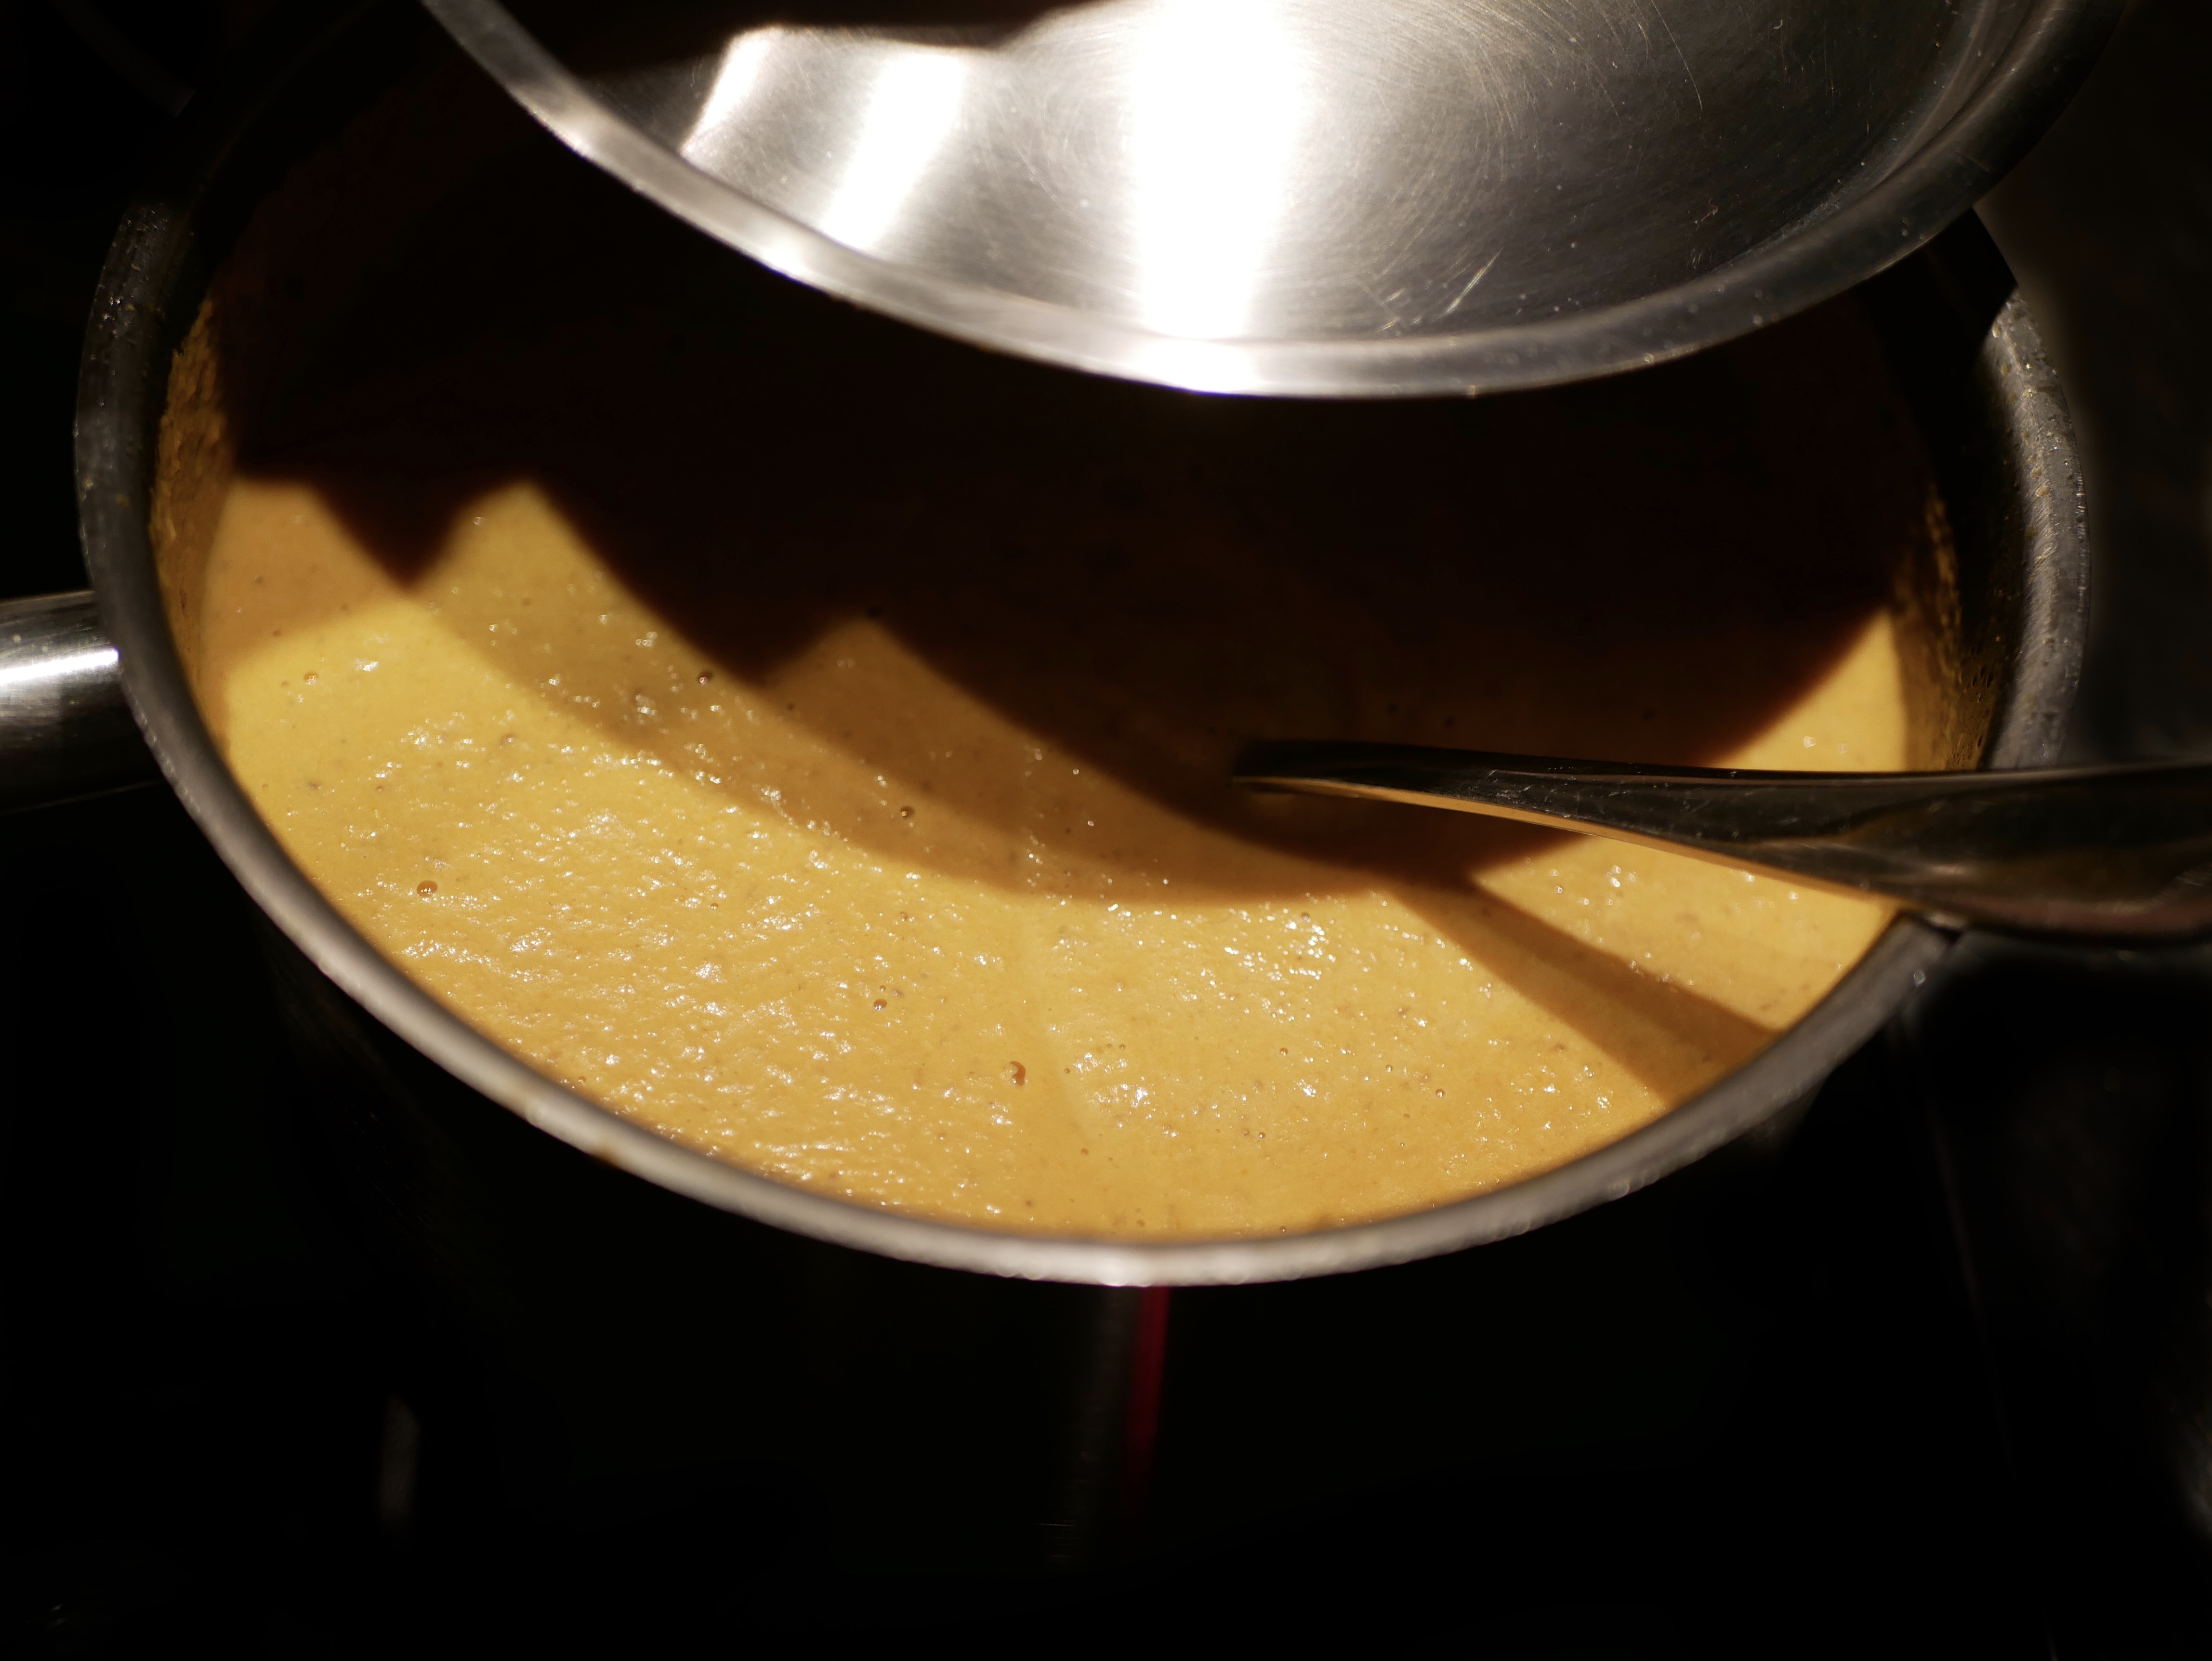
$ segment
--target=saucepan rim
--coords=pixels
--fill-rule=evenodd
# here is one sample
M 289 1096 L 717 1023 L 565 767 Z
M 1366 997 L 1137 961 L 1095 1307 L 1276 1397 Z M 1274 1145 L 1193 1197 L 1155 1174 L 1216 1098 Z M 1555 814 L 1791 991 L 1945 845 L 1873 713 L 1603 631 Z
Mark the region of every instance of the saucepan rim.
M 1746 1065 L 1644 1129 L 1550 1171 L 1458 1202 L 1378 1221 L 1279 1236 L 1153 1243 L 1006 1233 L 879 1209 L 756 1175 L 665 1138 L 539 1074 L 417 986 L 352 928 L 287 855 L 230 773 L 199 713 L 169 630 L 147 518 L 173 345 L 220 250 L 200 247 L 204 202 L 284 77 L 309 72 L 347 19 L 289 46 L 270 73 L 188 122 L 167 162 L 123 218 L 103 272 L 83 356 L 76 431 L 77 480 L 85 556 L 134 713 L 168 782 L 249 895 L 322 973 L 399 1037 L 470 1086 L 558 1140 L 665 1189 L 797 1234 L 908 1261 L 1005 1276 L 1112 1286 L 1229 1284 L 1302 1278 L 1401 1262 L 1520 1234 L 1636 1190 L 1722 1147 L 1805 1096 L 1885 1022 L 1949 949 L 1948 937 L 1921 922 L 1899 919 L 1816 1007 Z M 1982 764 L 2016 766 L 2050 763 L 2079 672 L 2086 567 L 2074 446 L 2064 406 L 2017 298 L 1999 316 L 1983 350 L 1998 354 L 2006 379 L 2005 436 L 2043 487 L 2025 502 L 2027 638 L 2015 643 L 2012 679 Z

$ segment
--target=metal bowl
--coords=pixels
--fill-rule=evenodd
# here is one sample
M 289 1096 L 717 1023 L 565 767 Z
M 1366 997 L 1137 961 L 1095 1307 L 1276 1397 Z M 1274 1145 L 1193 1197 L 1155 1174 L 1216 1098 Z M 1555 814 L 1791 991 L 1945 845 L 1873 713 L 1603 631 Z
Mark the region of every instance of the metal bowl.
M 1297 1235 L 1156 1244 L 1001 1233 L 898 1214 L 784 1185 L 679 1146 L 540 1075 L 424 992 L 345 922 L 286 855 L 231 774 L 198 709 L 173 631 L 148 523 L 174 352 L 246 216 L 289 168 L 411 60 L 419 45 L 387 7 L 362 22 L 284 42 L 229 100 L 211 100 L 119 228 L 104 274 L 83 363 L 76 441 L 82 523 L 89 568 L 137 717 L 177 794 L 275 927 L 295 1002 L 337 1058 L 330 1099 L 392 1202 L 416 1215 L 471 1214 L 471 1184 L 505 1193 L 607 1177 L 549 1137 L 679 1195 L 802 1235 L 908 1260 L 1004 1275 L 1107 1285 L 1231 1283 L 1322 1275 L 1412 1260 L 1525 1232 L 1632 1192 L 1775 1120 L 1881 1025 L 1946 952 L 1948 938 L 1919 922 L 1897 922 L 1819 1007 L 1747 1066 L 1644 1129 L 1560 1169 L 1474 1199 L 1386 1220 Z M 2077 463 L 2064 405 L 2001 260 L 1972 222 L 1866 294 L 1923 433 L 1955 532 L 1955 561 L 1921 575 L 1922 655 L 1938 670 L 1925 748 L 1932 765 L 2018 766 L 2051 762 L 2076 682 L 2086 605 Z M 530 1202 L 565 1238 L 589 1226 L 585 1213 L 541 1199 Z M 548 1135 L 539 1138 L 487 1106 L 485 1098 Z M 483 1154 L 459 1152 L 460 1126 Z
M 1727 339 L 1837 294 L 1910 254 L 1990 190 L 2055 118 L 2118 17 L 2116 0 L 1761 0 L 1724 7 L 1656 0 L 1105 0 L 1052 8 L 1018 0 L 950 0 L 860 10 L 832 0 L 769 7 L 750 0 L 656 0 L 620 12 L 557 0 L 424 0 L 457 41 L 565 143 L 670 210 L 783 273 L 861 304 L 982 345 L 1102 373 L 1203 390 L 1313 395 L 1407 395 L 1538 386 L 1651 364 Z

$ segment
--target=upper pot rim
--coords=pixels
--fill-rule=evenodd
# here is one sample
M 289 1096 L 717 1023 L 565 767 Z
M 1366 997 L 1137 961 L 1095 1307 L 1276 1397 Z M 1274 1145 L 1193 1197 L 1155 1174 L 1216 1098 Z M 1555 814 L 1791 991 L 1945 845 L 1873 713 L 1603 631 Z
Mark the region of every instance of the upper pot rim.
M 1556 1170 L 1468 1199 L 1390 1219 L 1300 1234 L 1159 1244 L 1002 1233 L 866 1207 L 745 1171 L 650 1131 L 538 1074 L 419 988 L 349 925 L 286 855 L 235 782 L 200 715 L 170 634 L 147 524 L 158 429 L 166 399 L 170 346 L 200 297 L 189 285 L 208 268 L 198 213 L 274 92 L 255 83 L 189 121 L 168 163 L 123 216 L 102 275 L 84 351 L 76 425 L 77 486 L 86 560 L 136 717 L 167 781 L 245 889 L 316 967 L 389 1028 L 465 1083 L 569 1146 L 688 1197 L 799 1234 L 893 1257 L 1005 1276 L 1115 1286 L 1229 1284 L 1310 1277 L 1405 1262 L 1518 1234 L 1633 1191 L 1721 1147 L 1807 1093 L 1881 1025 L 1948 950 L 1948 937 L 1920 922 L 1899 918 L 1815 1008 L 1745 1066 L 1644 1129 Z M 2047 493 L 2029 516 L 2030 613 L 2044 619 L 2039 672 L 2022 678 L 2000 712 L 1984 765 L 2049 764 L 2079 669 L 2084 555 L 2079 514 Z M 2017 297 L 2001 313 L 1983 348 L 2003 357 L 2014 444 L 2037 451 L 2050 478 L 2079 478 L 2065 407 Z M 348 19 L 273 51 L 280 76 L 304 72 Z

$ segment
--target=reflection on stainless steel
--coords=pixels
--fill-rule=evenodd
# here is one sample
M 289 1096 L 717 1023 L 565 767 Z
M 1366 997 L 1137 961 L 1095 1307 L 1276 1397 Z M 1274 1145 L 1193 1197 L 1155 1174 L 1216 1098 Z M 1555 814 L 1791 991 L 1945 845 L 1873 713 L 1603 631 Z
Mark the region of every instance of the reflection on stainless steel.
M 1826 887 L 1882 894 L 1938 920 L 2032 933 L 2133 940 L 2171 940 L 2212 933 L 2212 764 L 2163 763 L 2063 770 L 1900 774 L 1828 774 L 1658 767 L 1364 743 L 1276 743 L 1257 746 L 1238 760 L 1236 781 L 1249 787 L 1427 805 L 1586 832 L 1793 877 Z
M 546 0 L 425 0 L 460 42 L 572 147 L 704 228 L 800 280 L 979 343 L 1110 373 L 1210 390 L 1353 394 L 1460 391 L 1550 381 L 1659 361 L 1741 332 L 1832 294 L 1907 253 L 1974 200 L 2041 130 L 2105 36 L 2118 0 L 1102 0 L 1057 8 L 986 0 L 864 9 L 820 0 L 769 9 L 749 0 L 660 0 L 621 15 Z
M 155 770 L 125 702 L 118 652 L 102 633 L 94 598 L 86 591 L 0 603 L 0 813 L 152 781 Z

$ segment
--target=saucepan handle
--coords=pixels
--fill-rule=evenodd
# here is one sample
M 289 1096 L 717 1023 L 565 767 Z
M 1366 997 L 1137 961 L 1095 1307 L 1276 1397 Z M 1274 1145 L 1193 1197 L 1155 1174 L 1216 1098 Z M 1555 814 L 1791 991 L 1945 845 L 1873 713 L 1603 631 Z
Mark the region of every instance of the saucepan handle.
M 79 591 L 0 603 L 0 814 L 151 782 L 159 776 L 125 698 L 117 651 L 103 633 L 92 593 Z

